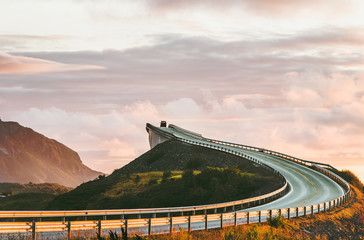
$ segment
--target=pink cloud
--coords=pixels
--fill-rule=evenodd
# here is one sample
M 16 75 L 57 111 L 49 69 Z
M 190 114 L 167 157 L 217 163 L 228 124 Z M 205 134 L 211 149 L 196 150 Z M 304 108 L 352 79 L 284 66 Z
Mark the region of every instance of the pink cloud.
M 190 0 L 176 0 L 172 1 L 166 0 L 152 0 L 147 2 L 154 10 L 166 12 L 167 11 L 177 11 L 185 9 L 196 8 L 209 9 L 221 11 L 222 10 L 240 9 L 243 11 L 247 10 L 251 12 L 267 16 L 273 16 L 282 18 L 299 14 L 322 15 L 336 16 L 337 17 L 341 15 L 346 15 L 353 10 L 353 1 L 337 0 L 297 0 L 293 1 L 279 0 L 229 0 L 225 1 L 213 0 L 202 0 L 198 1 Z
M 65 64 L 57 62 L 35 58 L 8 54 L 9 53 L 0 52 L 0 74 L 32 74 L 50 72 L 78 71 L 85 70 L 97 70 L 104 69 L 104 67 L 88 65 L 77 65 Z

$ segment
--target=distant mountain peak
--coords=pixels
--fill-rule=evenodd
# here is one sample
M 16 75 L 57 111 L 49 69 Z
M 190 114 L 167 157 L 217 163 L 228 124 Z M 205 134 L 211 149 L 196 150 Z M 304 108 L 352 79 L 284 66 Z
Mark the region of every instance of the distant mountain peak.
M 93 179 L 102 173 L 93 170 L 84 165 L 76 152 L 55 140 L 48 138 L 41 134 L 36 132 L 30 128 L 24 127 L 16 122 L 5 122 L 0 119 L 0 182 L 9 182 L 26 183 L 30 182 L 37 183 L 57 183 L 71 187 L 75 187 L 82 183 Z

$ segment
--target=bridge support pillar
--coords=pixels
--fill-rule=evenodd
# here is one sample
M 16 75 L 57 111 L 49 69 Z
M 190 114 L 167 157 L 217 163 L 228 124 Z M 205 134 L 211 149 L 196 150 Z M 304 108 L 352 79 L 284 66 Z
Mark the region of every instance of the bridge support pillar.
M 250 216 L 248 215 L 250 215 L 248 211 L 246 214 L 247 221 L 247 225 L 251 224 L 250 223 Z
M 314 207 L 315 206 L 311 205 L 311 216 L 313 216 L 314 212 Z
M 259 211 L 258 214 L 259 219 L 259 223 L 261 223 L 261 211 Z
M 288 208 L 287 211 L 288 219 L 290 219 L 290 208 Z

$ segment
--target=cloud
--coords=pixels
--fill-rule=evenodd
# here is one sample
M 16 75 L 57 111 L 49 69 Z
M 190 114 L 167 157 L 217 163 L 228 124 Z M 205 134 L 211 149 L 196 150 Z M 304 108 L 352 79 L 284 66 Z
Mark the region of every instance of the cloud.
M 32 74 L 50 72 L 78 71 L 85 70 L 99 70 L 104 68 L 99 66 L 83 65 L 76 65 L 64 64 L 47 60 L 40 59 L 22 56 L 12 55 L 4 52 L 0 52 L 0 74 Z
M 145 127 L 146 121 L 157 125 L 160 120 L 166 120 L 209 137 L 268 148 L 311 160 L 324 161 L 338 167 L 360 165 L 364 157 L 364 134 L 362 126 L 364 119 L 364 77 L 362 65 L 363 60 L 362 29 L 322 28 L 300 33 L 253 41 L 245 40 L 225 42 L 201 37 L 163 36 L 153 45 L 120 50 L 27 53 L 21 54 L 27 59 L 41 59 L 56 64 L 61 63 L 67 66 L 105 66 L 105 71 L 80 71 L 75 74 L 63 71 L 18 76 L 14 74 L 3 75 L 0 85 L 0 97 L 1 119 L 18 121 L 66 144 L 80 153 L 83 160 L 92 167 L 102 171 L 108 172 L 125 164 L 149 148 Z M 17 55 L 9 55 L 17 59 Z
M 250 11 L 256 14 L 280 17 L 284 17 L 291 16 L 298 13 L 305 13 L 309 12 L 312 14 L 317 15 L 318 11 L 322 15 L 347 14 L 352 8 L 354 1 L 334 0 L 297 0 L 293 1 L 277 0 L 230 0 L 226 1 L 212 0 L 203 0 L 199 1 L 187 0 L 177 0 L 173 1 L 163 0 L 151 0 L 146 2 L 153 9 L 159 11 L 180 11 L 186 9 L 197 8 L 217 10 L 219 11 L 226 10 L 235 10 L 239 9 L 242 11 Z

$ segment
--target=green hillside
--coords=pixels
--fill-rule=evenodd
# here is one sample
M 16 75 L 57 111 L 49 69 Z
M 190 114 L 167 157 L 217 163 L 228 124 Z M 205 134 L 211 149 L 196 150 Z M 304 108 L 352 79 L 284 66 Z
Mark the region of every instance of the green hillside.
M 109 177 L 101 177 L 97 179 L 83 184 L 71 191 L 57 197 L 48 204 L 47 209 L 59 210 L 64 209 L 108 209 L 154 207 L 166 207 L 215 203 L 241 199 L 259 195 L 270 192 L 282 186 L 280 180 L 269 171 L 258 166 L 248 160 L 228 154 L 172 140 L 160 144 L 122 168 L 114 171 Z

